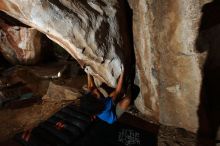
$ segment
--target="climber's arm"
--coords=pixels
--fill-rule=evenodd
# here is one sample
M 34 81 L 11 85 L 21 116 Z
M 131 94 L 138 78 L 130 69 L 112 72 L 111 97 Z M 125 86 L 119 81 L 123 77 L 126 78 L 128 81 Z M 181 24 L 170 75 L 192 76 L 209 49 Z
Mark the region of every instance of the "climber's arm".
M 119 93 L 121 92 L 122 88 L 124 75 L 124 71 L 122 71 L 122 73 L 119 78 L 118 81 L 117 85 L 114 91 L 109 95 L 112 99 L 113 100 L 115 100 Z

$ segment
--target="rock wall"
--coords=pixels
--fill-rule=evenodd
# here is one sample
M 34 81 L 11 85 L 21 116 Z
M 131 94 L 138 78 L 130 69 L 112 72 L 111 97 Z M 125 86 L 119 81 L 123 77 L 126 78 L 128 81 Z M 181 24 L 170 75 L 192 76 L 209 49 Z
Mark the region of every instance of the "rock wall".
M 201 73 L 204 60 L 206 55 L 197 53 L 195 43 L 197 38 L 202 6 L 211 0 L 128 0 L 133 12 L 133 28 L 134 48 L 136 60 L 136 84 L 140 86 L 141 91 L 135 103 L 139 111 L 157 122 L 167 125 L 179 127 L 195 132 L 198 127 L 198 117 L 197 112 L 200 101 L 200 91 L 202 78 Z M 124 5 L 124 1 L 108 0 L 93 1 L 87 0 L 78 1 L 76 0 L 61 0 L 57 1 L 49 0 L 34 1 L 10 0 L 2 0 L 0 3 L 0 10 L 41 31 L 64 48 L 84 67 L 86 72 L 90 73 L 100 82 L 104 82 L 113 87 L 115 86 L 117 78 L 121 72 L 121 66 L 128 70 L 130 63 L 130 45 L 127 31 L 128 31 Z
M 157 121 L 159 120 L 159 111 L 158 94 L 156 90 L 156 86 L 157 82 L 153 76 L 152 75 L 152 71 L 156 70 L 153 68 L 154 60 L 154 55 L 151 51 L 151 45 L 150 40 L 151 36 L 150 31 L 150 26 L 149 28 L 150 22 L 149 14 L 148 12 L 146 2 L 145 0 L 135 1 L 136 0 L 132 1 L 129 1 L 132 9 L 133 9 L 133 29 L 134 47 L 136 59 L 136 69 L 137 73 L 136 78 L 136 84 L 138 84 L 140 88 L 140 96 L 136 101 L 137 106 L 139 110 L 152 118 Z
M 40 32 L 35 29 L 21 26 L 15 26 L 7 24 L 4 20 L 0 18 L 0 51 L 2 54 L 10 63 L 15 64 L 24 64 L 29 65 L 37 63 L 40 59 L 41 58 L 42 40 L 41 42 L 42 35 Z
M 79 63 L 84 68 L 86 72 L 92 74 L 97 82 L 97 83 L 104 82 L 110 86 L 115 87 L 117 79 L 121 73 L 123 67 L 126 69 L 129 67 L 124 67 L 125 66 L 130 64 L 130 51 L 127 30 L 124 5 L 123 6 L 123 1 L 111 0 L 103 0 L 99 1 L 85 0 L 80 1 L 76 0 L 38 0 L 34 1 L 22 0 L 2 0 L 0 3 L 0 9 L 11 16 L 36 29 L 46 34 L 51 39 L 67 50 Z
M 168 0 L 164 1 L 160 0 L 129 0 L 129 4 L 133 11 L 133 28 L 135 52 L 137 64 L 136 82 L 141 88 L 141 92 L 135 103 L 140 111 L 146 115 L 151 117 L 156 121 L 166 125 L 181 127 L 191 131 L 196 132 L 198 125 L 198 117 L 197 113 L 200 100 L 200 91 L 202 79 L 201 73 L 203 63 L 205 59 L 205 54 L 201 54 L 197 53 L 195 44 L 197 38 L 202 6 L 209 1 L 189 0 Z

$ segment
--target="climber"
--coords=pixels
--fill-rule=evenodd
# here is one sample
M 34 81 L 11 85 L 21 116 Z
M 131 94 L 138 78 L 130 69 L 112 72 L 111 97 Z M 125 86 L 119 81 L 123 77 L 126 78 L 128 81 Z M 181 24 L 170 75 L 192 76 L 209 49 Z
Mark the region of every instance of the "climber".
M 115 103 L 116 99 L 120 94 L 121 93 L 124 75 L 124 71 L 122 71 L 122 73 L 119 78 L 118 81 L 116 88 L 107 96 L 109 97 L 104 97 L 103 95 L 96 86 L 94 82 L 93 78 L 89 73 L 88 76 L 88 83 L 87 87 L 89 91 L 89 93 L 88 93 L 82 97 L 82 103 L 81 101 L 82 107 L 84 106 L 88 110 L 89 110 L 93 116 L 92 117 L 93 120 L 97 118 L 108 123 L 108 124 L 112 124 L 128 109 L 131 102 L 131 95 L 129 90 L 128 93 L 128 94 L 123 96 L 121 100 L 117 104 Z M 86 105 L 83 103 L 87 103 Z M 127 89 L 130 90 L 130 88 Z

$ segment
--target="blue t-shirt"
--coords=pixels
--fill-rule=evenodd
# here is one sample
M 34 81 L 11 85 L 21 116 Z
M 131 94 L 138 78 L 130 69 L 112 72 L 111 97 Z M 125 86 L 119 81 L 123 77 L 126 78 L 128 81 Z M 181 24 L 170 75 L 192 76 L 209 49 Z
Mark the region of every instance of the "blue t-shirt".
M 115 108 L 114 108 L 115 106 L 113 102 L 111 97 L 107 97 L 109 98 L 104 99 L 104 108 L 102 112 L 98 114 L 97 115 L 98 118 L 110 124 L 112 124 L 116 121 L 117 117 L 116 118 Z

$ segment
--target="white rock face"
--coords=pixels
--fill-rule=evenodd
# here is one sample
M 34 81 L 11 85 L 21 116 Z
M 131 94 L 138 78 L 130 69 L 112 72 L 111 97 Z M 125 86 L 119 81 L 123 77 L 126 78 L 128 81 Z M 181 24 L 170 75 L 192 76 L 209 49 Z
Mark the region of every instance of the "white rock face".
M 198 114 L 202 106 L 202 98 L 201 100 L 202 88 L 204 79 L 202 75 L 203 71 L 204 62 L 207 62 L 205 53 L 198 53 L 198 49 L 203 49 L 196 44 L 200 35 L 199 29 L 199 25 L 204 14 L 202 11 L 207 3 L 212 1 L 212 8 L 214 5 L 219 8 L 219 5 L 215 4 L 218 0 L 165 0 L 128 0 L 133 12 L 133 26 L 134 48 L 136 60 L 136 66 L 137 70 L 136 77 L 136 81 L 141 90 L 139 96 L 135 102 L 137 107 L 141 112 L 157 122 L 159 122 L 165 125 L 181 127 L 191 131 L 196 132 L 200 125 L 200 121 L 204 120 Z M 208 42 L 213 42 L 211 45 L 214 51 L 212 53 L 208 52 L 212 59 L 212 63 L 210 63 L 208 67 L 216 65 L 220 66 L 219 61 L 219 28 L 212 27 L 212 32 L 205 32 L 209 35 L 203 38 L 202 47 L 206 47 Z M 219 20 L 219 9 L 213 9 L 207 10 L 210 14 L 207 16 L 213 16 L 217 15 L 216 19 L 211 19 L 207 21 L 205 25 L 213 23 L 210 20 L 214 21 Z M 213 97 L 207 96 L 208 100 Z M 217 12 L 213 14 L 216 10 Z
M 67 50 L 80 64 L 84 68 L 86 72 L 92 74 L 99 83 L 104 82 L 113 87 L 116 85 L 116 81 L 121 72 L 121 67 L 124 66 L 125 62 L 129 65 L 129 59 L 130 51 L 126 35 L 125 17 L 124 16 L 125 12 L 121 1 L 113 0 L 73 0 L 36 0 L 32 1 L 28 0 L 0 0 L 0 9 L 11 16 L 36 29 L 46 34 L 51 39 Z

